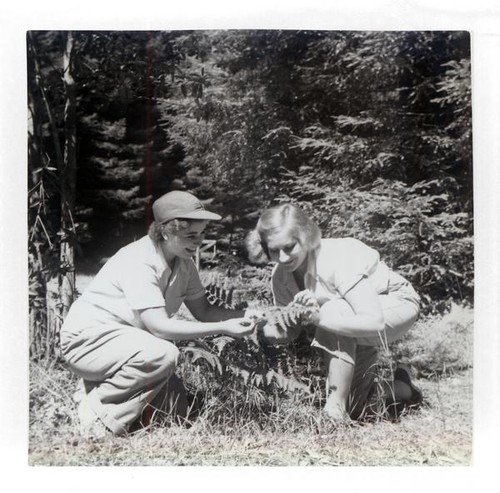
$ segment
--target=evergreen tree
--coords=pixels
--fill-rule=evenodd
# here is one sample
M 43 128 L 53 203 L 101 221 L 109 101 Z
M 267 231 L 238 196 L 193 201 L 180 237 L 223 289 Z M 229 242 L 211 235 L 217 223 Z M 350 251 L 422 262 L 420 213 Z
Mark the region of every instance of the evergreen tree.
M 151 220 L 151 201 L 171 189 L 191 190 L 224 218 L 210 228 L 222 252 L 243 263 L 247 261 L 240 244 L 263 208 L 280 201 L 294 201 L 313 215 L 327 236 L 354 236 L 379 249 L 385 258 L 412 281 L 431 307 L 444 308 L 451 299 L 473 300 L 472 169 L 470 78 L 470 40 L 467 32 L 373 32 L 248 30 L 222 31 L 122 32 L 75 32 L 69 46 L 67 32 L 31 32 L 28 37 L 29 169 L 30 282 L 32 307 L 45 305 L 48 279 L 72 272 L 71 250 L 61 253 L 67 245 L 75 246 L 78 268 L 97 268 L 98 262 L 122 245 L 144 234 Z M 45 326 L 43 310 L 32 312 L 32 326 Z M 76 162 L 76 190 L 73 177 L 64 163 Z

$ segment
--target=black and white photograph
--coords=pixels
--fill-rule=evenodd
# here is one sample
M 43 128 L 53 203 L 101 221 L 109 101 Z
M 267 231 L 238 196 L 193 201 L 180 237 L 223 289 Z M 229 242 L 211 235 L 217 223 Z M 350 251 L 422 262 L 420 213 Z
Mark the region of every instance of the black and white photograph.
M 49 465 L 420 465 L 468 464 L 471 459 L 472 424 L 473 232 L 470 34 L 462 31 L 195 30 L 191 31 L 31 31 L 27 33 L 29 117 L 28 139 L 30 334 L 30 463 Z
M 486 26 L 486 37 L 448 12 L 447 22 L 389 22 L 388 28 L 375 23 L 294 22 L 124 23 L 30 23 L 19 37 L 24 74 L 18 84 L 24 91 L 23 178 L 16 218 L 24 233 L 23 245 L 1 255 L 12 267 L 20 257 L 24 272 L 8 270 L 1 284 L 14 290 L 21 276 L 21 305 L 18 328 L 6 321 L 6 343 L 23 350 L 16 370 L 4 359 L 7 394 L 24 392 L 25 464 L 32 471 L 87 469 L 125 470 L 146 467 L 203 470 L 320 471 L 322 479 L 344 468 L 438 470 L 474 471 L 474 464 L 491 456 L 484 448 L 498 401 L 498 297 L 498 216 L 491 192 L 500 178 L 492 172 L 490 131 L 498 131 L 498 94 L 481 95 L 478 68 L 492 64 L 476 53 L 480 42 L 500 47 L 499 28 Z M 417 5 L 409 5 L 396 12 L 419 12 Z M 500 12 L 494 9 L 483 12 L 498 20 Z M 2 216 L 14 202 L 2 201 Z

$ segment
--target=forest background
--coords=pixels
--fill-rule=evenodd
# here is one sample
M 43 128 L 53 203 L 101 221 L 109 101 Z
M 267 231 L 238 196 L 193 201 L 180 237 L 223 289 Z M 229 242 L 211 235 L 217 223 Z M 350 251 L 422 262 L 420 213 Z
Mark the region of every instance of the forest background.
M 353 236 L 376 248 L 387 263 L 410 280 L 422 296 L 424 322 L 417 338 L 398 350 L 413 353 L 421 376 L 440 376 L 470 368 L 474 279 L 470 35 L 462 31 L 328 31 L 228 30 L 198 31 L 27 32 L 29 125 L 28 154 L 28 233 L 30 305 L 30 356 L 35 373 L 31 390 L 33 419 L 49 423 L 72 422 L 43 397 L 66 374 L 44 374 L 39 364 L 51 366 L 58 358 L 58 330 L 66 311 L 80 290 L 74 279 L 88 279 L 120 247 L 146 234 L 151 218 L 151 203 L 159 196 L 172 189 L 190 190 L 224 218 L 210 225 L 208 238 L 216 240 L 217 254 L 201 256 L 202 279 L 225 278 L 240 291 L 240 298 L 269 303 L 269 266 L 251 266 L 242 245 L 245 236 L 265 207 L 285 201 L 295 202 L 315 218 L 325 236 Z M 442 445 L 441 450 L 457 450 L 462 463 L 470 453 L 470 416 L 467 411 L 457 434 L 453 434 L 454 447 Z M 46 436 L 47 428 L 33 428 L 33 436 Z M 452 329 L 447 330 L 446 318 L 452 307 Z M 468 386 L 469 373 L 456 389 Z M 409 441 L 405 434 L 398 443 Z
M 448 310 L 452 301 L 473 302 L 473 228 L 470 40 L 467 32 L 225 31 L 116 32 L 28 32 L 29 144 L 29 266 L 32 335 L 47 327 L 47 290 L 56 289 L 60 318 L 74 298 L 74 272 L 92 273 L 121 246 L 145 234 L 151 219 L 151 202 L 173 188 L 192 191 L 224 219 L 209 229 L 210 237 L 217 240 L 217 255 L 210 266 L 241 267 L 248 263 L 241 242 L 263 208 L 282 201 L 294 201 L 313 216 L 326 236 L 353 236 L 376 248 L 388 264 L 409 279 L 423 296 L 425 312 Z

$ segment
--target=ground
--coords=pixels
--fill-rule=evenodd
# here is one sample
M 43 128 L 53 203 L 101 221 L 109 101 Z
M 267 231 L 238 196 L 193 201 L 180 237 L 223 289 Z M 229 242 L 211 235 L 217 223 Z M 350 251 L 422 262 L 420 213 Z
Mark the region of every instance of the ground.
M 64 370 L 34 372 L 46 382 L 38 382 L 39 390 L 52 381 L 53 392 L 44 398 L 52 403 L 44 409 L 41 402 L 33 403 L 30 424 L 29 465 L 76 466 L 118 465 L 137 466 L 143 465 L 264 466 L 383 466 L 420 465 L 436 466 L 469 465 L 471 460 L 472 440 L 472 370 L 439 379 L 416 381 L 424 392 L 427 402 L 423 408 L 394 422 L 384 421 L 337 429 L 332 429 L 317 410 L 318 417 L 311 417 L 304 426 L 306 431 L 300 429 L 301 418 L 292 414 L 277 416 L 276 430 L 262 430 L 250 423 L 217 433 L 203 417 L 203 413 L 195 424 L 188 429 L 174 425 L 127 437 L 114 437 L 98 440 L 80 438 L 74 428 L 74 410 L 67 391 L 61 384 L 65 380 Z M 286 420 L 290 421 L 289 432 L 283 432 L 287 427 Z

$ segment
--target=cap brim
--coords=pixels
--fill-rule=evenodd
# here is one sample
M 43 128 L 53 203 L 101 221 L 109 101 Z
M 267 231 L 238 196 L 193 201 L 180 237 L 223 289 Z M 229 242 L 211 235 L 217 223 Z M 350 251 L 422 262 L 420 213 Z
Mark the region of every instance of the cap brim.
M 186 219 L 209 220 L 219 220 L 223 218 L 219 215 L 205 210 L 198 210 L 200 211 L 195 211 L 190 213 L 184 214 L 181 216 L 176 216 L 176 218 L 181 219 Z

